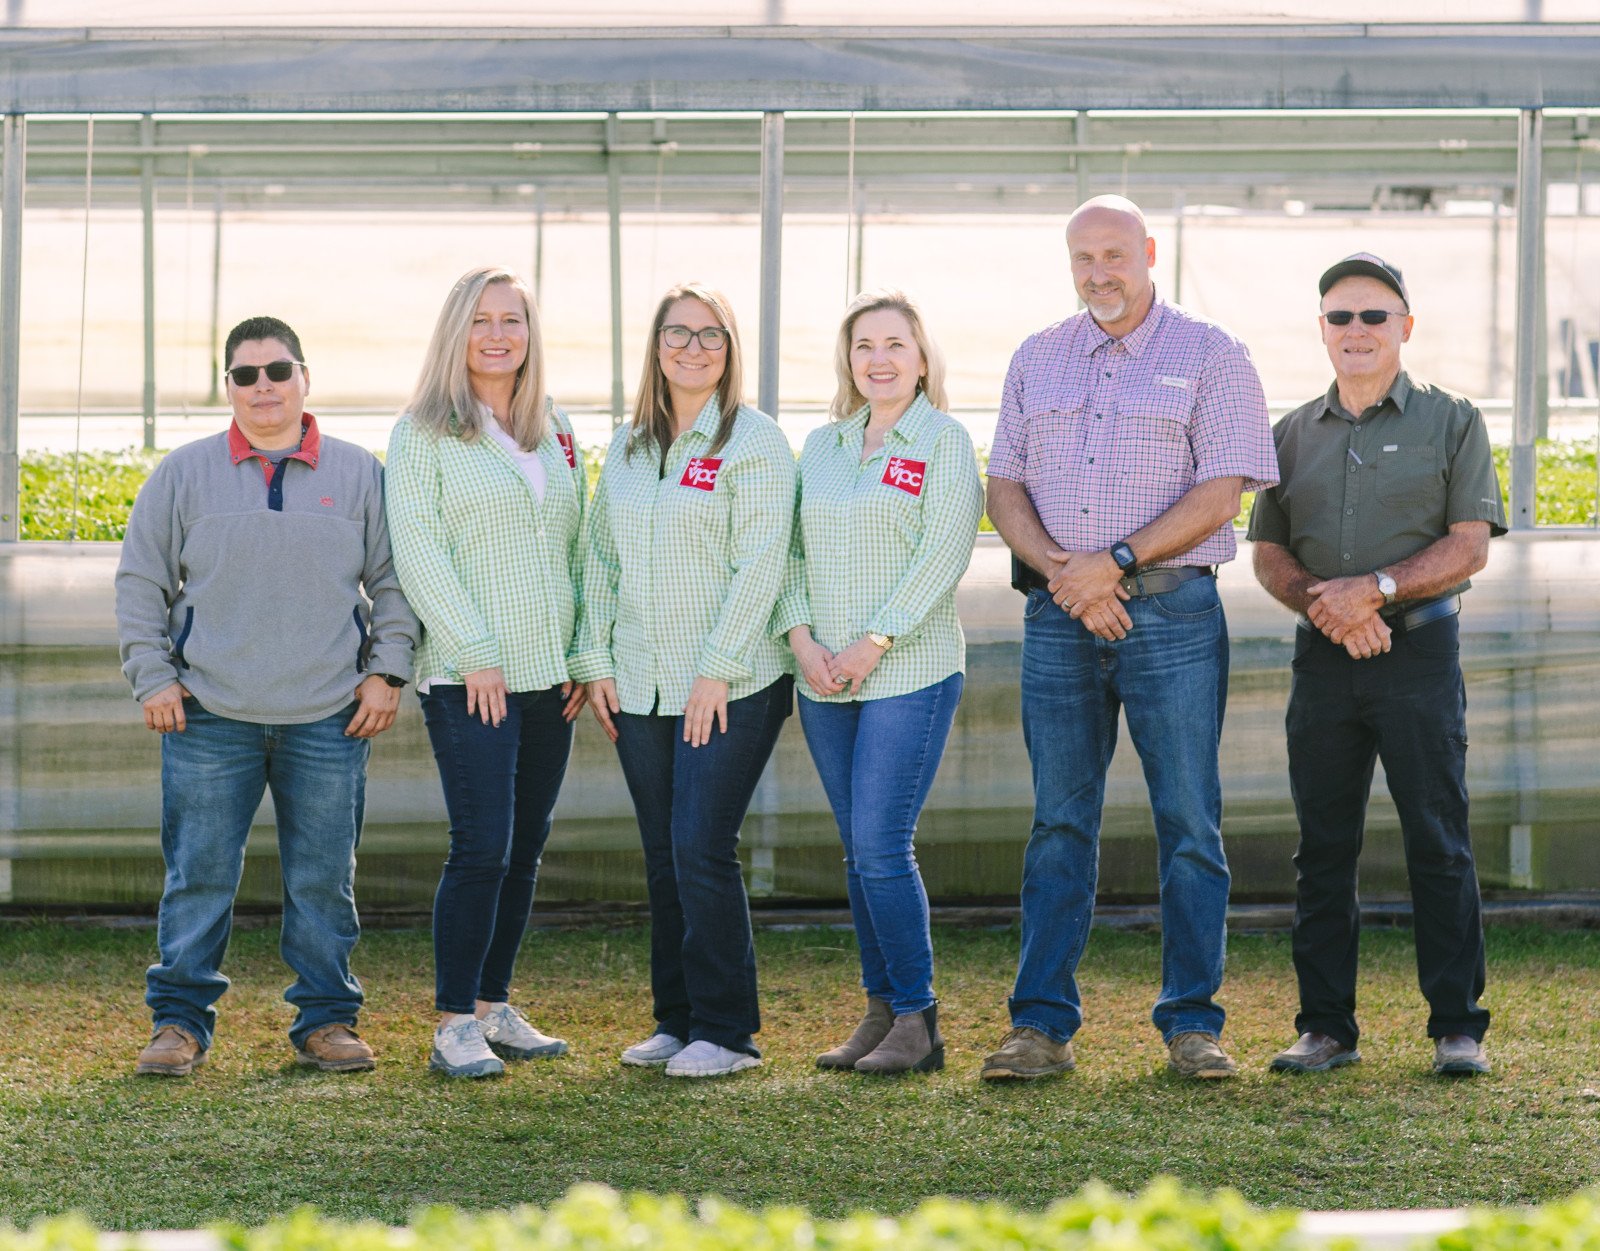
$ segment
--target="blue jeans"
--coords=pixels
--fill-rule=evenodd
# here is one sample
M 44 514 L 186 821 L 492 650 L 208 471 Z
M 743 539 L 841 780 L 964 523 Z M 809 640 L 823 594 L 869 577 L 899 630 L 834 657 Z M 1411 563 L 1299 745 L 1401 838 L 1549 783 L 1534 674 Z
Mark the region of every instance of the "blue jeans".
M 658 1031 L 685 1041 L 705 1041 L 760 1057 L 752 1037 L 760 1028 L 755 961 L 747 899 L 737 849 L 740 828 L 755 788 L 793 703 L 793 681 L 787 675 L 757 693 L 729 702 L 727 732 L 713 728 L 709 743 L 696 749 L 683 742 L 683 716 L 616 714 L 618 756 L 635 807 L 642 840 L 651 918 L 651 972 L 654 1014 Z
M 1221 807 L 1218 755 L 1228 676 L 1228 638 L 1214 578 L 1201 576 L 1160 595 L 1135 598 L 1124 605 L 1134 624 L 1123 641 L 1100 640 L 1036 589 L 1027 598 L 1022 659 L 1022 720 L 1032 767 L 1036 804 L 1022 887 L 1022 952 L 1010 1009 L 1014 1025 L 1034 1027 L 1059 1042 L 1070 1038 L 1083 1023 L 1075 970 L 1087 940 L 1094 907 L 1105 777 L 1115 749 L 1120 708 L 1143 767 L 1156 829 L 1162 926 L 1162 989 L 1152 1019 L 1166 1041 L 1184 1031 L 1220 1035 L 1225 1013 L 1213 998 L 1222 981 L 1229 878 L 1220 831 Z
M 497 727 L 466 711 L 466 686 L 441 684 L 421 696 L 424 718 L 440 774 L 450 826 L 450 846 L 435 897 L 433 919 L 436 974 L 436 1011 L 472 1014 L 476 1000 L 507 1001 L 515 962 L 531 909 L 541 857 L 551 829 L 551 816 L 569 760 L 573 729 L 561 714 L 566 701 L 559 688 L 508 694 L 506 716 Z
M 315 1029 L 331 1023 L 354 1024 L 363 1001 L 363 990 L 348 966 L 360 933 L 353 893 L 355 852 L 363 819 L 368 740 L 343 735 L 356 706 L 313 723 L 269 726 L 213 715 L 192 699 L 184 701 L 187 730 L 162 736 L 162 849 L 167 872 L 158 923 L 159 962 L 148 969 L 146 1000 L 157 1028 L 175 1024 L 189 1031 L 204 1048 L 211 1045 L 216 1015 L 213 1005 L 230 984 L 220 970 L 230 936 L 233 902 L 242 875 L 247 834 L 264 791 L 270 787 L 275 807 L 284 896 L 281 954 L 298 978 L 284 996 L 298 1011 L 288 1036 L 298 1048 Z
M 919 1012 L 935 1003 L 928 901 L 913 850 L 916 823 L 936 774 L 963 689 L 963 674 L 957 673 L 933 685 L 911 693 L 869 701 L 826 703 L 800 698 L 801 725 L 837 823 L 844 848 L 847 890 L 860 952 L 863 987 L 868 995 L 887 1002 L 896 1016 Z

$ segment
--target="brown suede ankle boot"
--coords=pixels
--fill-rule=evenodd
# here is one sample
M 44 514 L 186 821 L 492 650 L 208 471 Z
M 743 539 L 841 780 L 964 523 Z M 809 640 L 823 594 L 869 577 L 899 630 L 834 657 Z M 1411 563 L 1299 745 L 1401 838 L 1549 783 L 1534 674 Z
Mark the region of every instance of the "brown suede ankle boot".
M 885 1039 L 896 1020 L 886 1001 L 868 996 L 865 1016 L 849 1039 L 844 1043 L 818 1056 L 816 1062 L 818 1069 L 849 1070 L 854 1068 L 857 1061 L 872 1051 Z
M 855 1063 L 856 1072 L 892 1074 L 941 1070 L 944 1066 L 944 1042 L 937 1027 L 937 1003 L 920 1012 L 896 1016 L 892 1028 L 877 1048 Z

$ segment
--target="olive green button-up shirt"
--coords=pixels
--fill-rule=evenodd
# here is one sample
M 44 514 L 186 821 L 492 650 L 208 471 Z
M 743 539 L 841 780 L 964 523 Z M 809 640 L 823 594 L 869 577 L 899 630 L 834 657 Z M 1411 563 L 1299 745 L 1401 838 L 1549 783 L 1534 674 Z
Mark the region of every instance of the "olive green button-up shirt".
M 584 466 L 564 412 L 551 405 L 547 434 L 536 449 L 546 472 L 546 488 L 541 501 L 524 472 L 495 440 L 485 435 L 469 442 L 453 436 L 435 437 L 402 415 L 390 435 L 384 478 L 386 510 L 400 587 L 425 628 L 416 653 L 416 680 L 461 684 L 464 674 L 499 667 L 511 692 L 542 690 L 569 681 L 567 656 L 576 624 L 578 579 L 581 574 L 581 527 L 587 493 Z
M 966 429 L 919 394 L 885 437 L 884 446 L 862 462 L 868 408 L 811 432 L 801 456 L 799 497 L 784 593 L 773 615 L 773 634 L 781 636 L 796 625 L 809 625 L 816 641 L 836 653 L 870 632 L 893 636 L 894 643 L 852 697 L 848 690 L 824 699 L 800 682 L 802 696 L 822 702 L 880 699 L 923 689 L 965 669 L 965 648 L 955 602 L 956 588 L 971 559 L 984 500 L 973 445 Z
M 626 453 L 633 426 L 622 425 L 613 438 L 589 513 L 583 581 L 583 608 L 570 666 L 577 681 L 615 677 L 621 710 L 633 714 L 681 715 L 697 675 L 728 682 L 730 700 L 752 695 L 787 673 L 787 647 L 770 636 L 768 626 L 781 586 L 790 539 L 796 474 L 793 452 L 774 421 L 754 408 L 740 407 L 729 442 L 713 456 L 708 453 L 722 413 L 714 395 L 692 426 L 671 444 L 662 474 L 658 450 L 646 444 Z
M 1256 495 L 1248 537 L 1284 545 L 1309 572 L 1322 579 L 1365 574 L 1408 558 L 1445 535 L 1454 522 L 1488 521 L 1493 536 L 1506 533 L 1503 503 L 1483 417 L 1469 400 L 1439 388 L 1415 382 L 1402 370 L 1383 400 L 1356 418 L 1341 408 L 1335 383 L 1325 395 L 1289 413 L 1273 427 L 1282 481 Z M 1468 581 L 1446 593 L 1467 589 Z

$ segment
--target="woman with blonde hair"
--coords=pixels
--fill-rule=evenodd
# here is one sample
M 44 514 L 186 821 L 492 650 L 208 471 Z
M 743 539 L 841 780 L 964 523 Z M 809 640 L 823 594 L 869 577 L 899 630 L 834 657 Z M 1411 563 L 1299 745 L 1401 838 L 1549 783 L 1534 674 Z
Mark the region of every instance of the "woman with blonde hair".
M 849 306 L 838 333 L 835 360 L 838 388 L 827 425 L 809 435 L 800 459 L 797 513 L 784 593 L 772 620 L 773 633 L 787 635 L 802 682 L 799 717 L 844 845 L 847 889 L 860 950 L 867 1013 L 850 1039 L 817 1058 L 818 1067 L 886 1074 L 943 1067 L 944 1045 L 938 1029 L 927 899 L 913 850 L 916 822 L 938 769 L 964 683 L 964 641 L 955 606 L 956 586 L 969 563 L 983 504 L 974 448 L 966 429 L 945 413 L 944 363 L 916 305 L 901 291 L 863 293 Z
M 537 872 L 570 752 L 573 722 L 587 695 L 566 668 L 575 622 L 587 481 L 567 416 L 548 399 L 537 311 L 527 284 L 509 269 L 491 266 L 471 270 L 454 285 L 439 315 L 415 392 L 391 433 L 385 473 L 386 508 L 400 586 L 424 627 L 415 662 L 419 691 L 450 820 L 450 845 L 434 902 L 437 1025 L 429 1067 L 456 1078 L 500 1074 L 507 1060 L 561 1055 L 567 1043 L 540 1033 L 509 1001 L 514 964 L 531 909 Z
M 625 1065 L 658 1066 L 674 1077 L 720 1077 L 760 1064 L 756 971 L 746 895 L 736 849 L 743 816 L 793 700 L 783 647 L 766 629 L 782 580 L 792 517 L 795 474 L 793 453 L 772 418 L 741 403 L 742 371 L 738 328 L 724 296 L 699 283 L 670 288 L 655 309 L 632 421 L 616 431 L 590 511 L 579 640 L 572 661 L 574 675 L 590 684 L 591 708 L 616 746 L 641 830 L 651 914 L 651 970 L 656 1030 L 621 1054 Z

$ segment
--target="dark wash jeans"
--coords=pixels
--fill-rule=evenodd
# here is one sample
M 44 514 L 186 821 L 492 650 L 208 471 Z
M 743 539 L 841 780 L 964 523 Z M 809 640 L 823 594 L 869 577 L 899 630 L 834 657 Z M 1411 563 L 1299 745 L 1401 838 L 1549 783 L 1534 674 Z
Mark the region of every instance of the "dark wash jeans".
M 759 692 L 728 703 L 728 731 L 713 728 L 710 742 L 696 749 L 683 742 L 683 716 L 616 714 L 618 756 L 636 809 L 643 847 L 651 916 L 651 971 L 654 1013 L 658 1031 L 685 1041 L 705 1041 L 760 1057 L 752 1037 L 760 1028 L 755 961 L 747 898 L 737 850 L 740 828 L 757 783 L 793 704 L 793 680 L 786 675 Z
M 508 695 L 506 716 L 497 728 L 466 712 L 466 686 L 440 684 L 421 696 L 425 721 L 439 770 L 450 827 L 450 847 L 436 894 L 433 913 L 437 1011 L 471 1014 L 477 999 L 498 1002 L 508 999 L 515 962 L 531 909 L 540 859 L 551 829 L 551 817 L 570 756 L 573 728 L 561 715 L 566 701 L 558 687 Z
M 178 1025 L 189 1031 L 204 1049 L 211 1044 L 216 1015 L 213 1005 L 230 984 L 220 969 L 229 941 L 234 899 L 243 873 L 247 835 L 265 790 L 273 795 L 284 896 L 281 955 L 298 977 L 284 998 L 298 1010 L 288 1036 L 298 1048 L 314 1030 L 332 1023 L 355 1024 L 364 994 L 348 963 L 360 931 L 353 893 L 355 854 L 363 818 L 369 740 L 343 734 L 356 711 L 353 704 L 325 719 L 303 724 L 271 725 L 235 720 L 211 713 L 192 698 L 184 701 L 187 730 L 162 736 L 162 845 L 166 874 L 158 921 L 159 961 L 148 969 L 146 998 L 156 1027 Z
M 1393 636 L 1391 652 L 1357 661 L 1314 629 L 1297 629 L 1287 724 L 1290 782 L 1299 824 L 1297 903 L 1292 946 L 1301 999 L 1296 1031 L 1324 1033 L 1353 1048 L 1360 1037 L 1355 1015 L 1359 928 L 1357 868 L 1375 759 L 1382 758 L 1388 786 L 1399 813 L 1414 910 L 1414 934 L 1420 987 L 1430 1007 L 1429 1037 L 1463 1034 L 1482 1040 L 1490 1014 L 1477 1003 L 1485 986 L 1485 950 L 1478 884 L 1469 836 L 1464 685 L 1459 663 L 1459 617 L 1451 616 Z

